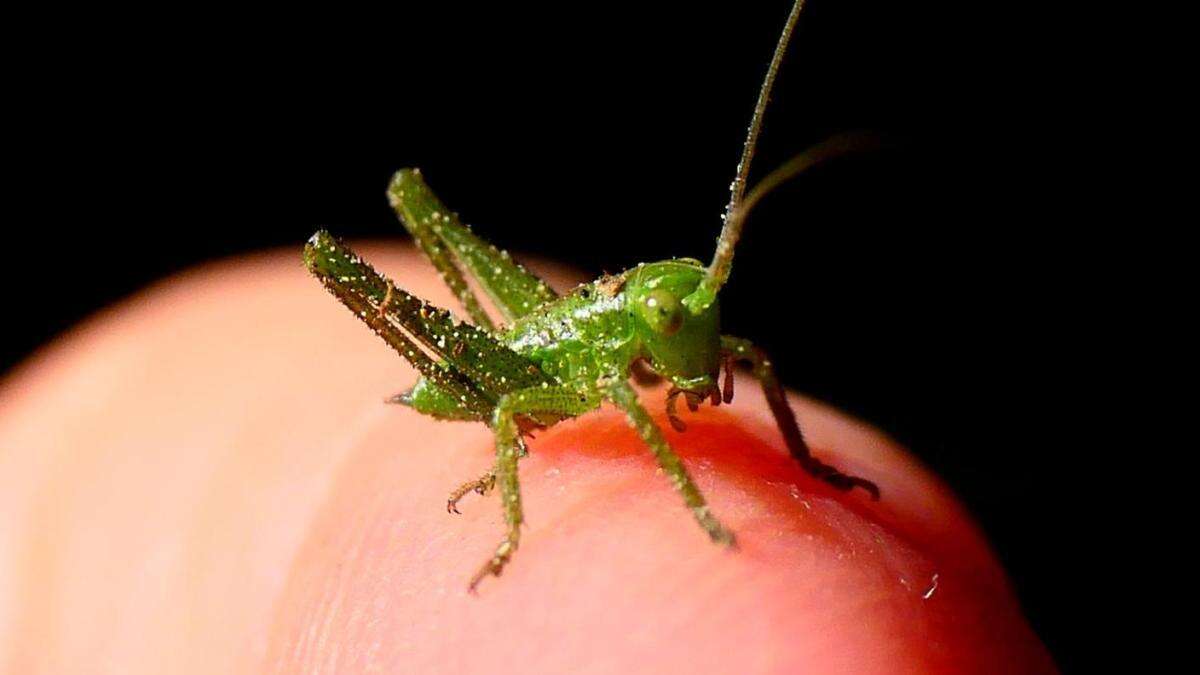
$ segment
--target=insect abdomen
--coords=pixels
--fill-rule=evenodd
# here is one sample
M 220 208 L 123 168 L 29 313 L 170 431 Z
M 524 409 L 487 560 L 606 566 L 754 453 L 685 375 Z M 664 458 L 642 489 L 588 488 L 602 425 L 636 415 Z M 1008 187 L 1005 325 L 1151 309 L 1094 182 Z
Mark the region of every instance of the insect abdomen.
M 420 413 L 444 420 L 475 421 L 486 421 L 484 417 L 470 409 L 451 392 L 439 387 L 422 376 L 410 390 L 392 399 L 393 402 L 408 406 Z

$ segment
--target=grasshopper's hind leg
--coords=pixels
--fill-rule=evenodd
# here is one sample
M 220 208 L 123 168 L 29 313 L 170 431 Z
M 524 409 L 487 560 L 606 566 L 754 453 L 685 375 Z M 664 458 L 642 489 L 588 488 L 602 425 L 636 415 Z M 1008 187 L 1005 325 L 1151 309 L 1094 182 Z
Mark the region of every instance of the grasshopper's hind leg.
M 476 325 L 494 332 L 494 326 L 467 283 L 455 260 L 474 278 L 493 301 L 506 321 L 511 321 L 527 314 L 537 307 L 556 298 L 557 294 L 542 280 L 511 259 L 509 255 L 475 235 L 459 221 L 458 216 L 445 207 L 427 186 L 418 169 L 405 169 L 396 173 L 388 189 L 389 199 L 404 225 L 462 303 Z
M 714 542 L 732 546 L 736 543 L 733 533 L 722 525 L 711 513 L 704 498 L 683 465 L 643 406 L 638 402 L 636 392 L 627 382 L 619 381 L 609 387 L 607 392 L 610 400 L 625 413 L 629 422 L 653 452 L 660 466 L 670 479 L 699 524 Z
M 499 486 L 507 529 L 506 534 L 493 555 L 479 570 L 470 581 L 469 590 L 473 591 L 484 578 L 490 575 L 499 575 L 518 547 L 523 516 L 517 466 L 524 448 L 520 438 L 520 429 L 516 416 L 545 414 L 561 417 L 574 417 L 599 406 L 599 395 L 558 386 L 524 388 L 504 395 L 497 404 L 492 420 L 496 451 L 495 483 Z
M 874 501 L 879 499 L 879 488 L 872 482 L 862 478 L 847 475 L 813 457 L 788 402 L 783 388 L 776 376 L 771 363 L 763 351 L 747 340 L 729 336 L 721 336 L 722 349 L 727 356 L 750 365 L 754 376 L 760 381 L 768 403 L 793 458 L 810 474 L 839 490 L 846 491 L 859 487 L 869 493 Z

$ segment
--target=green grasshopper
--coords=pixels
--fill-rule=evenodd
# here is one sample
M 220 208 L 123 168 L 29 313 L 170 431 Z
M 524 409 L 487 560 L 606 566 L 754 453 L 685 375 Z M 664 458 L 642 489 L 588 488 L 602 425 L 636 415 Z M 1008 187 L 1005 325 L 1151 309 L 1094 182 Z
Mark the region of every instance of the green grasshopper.
M 518 547 L 523 516 L 518 477 L 518 459 L 526 454 L 526 434 L 595 410 L 606 400 L 622 410 L 711 540 L 733 546 L 735 536 L 712 515 L 705 499 L 628 382 L 639 366 L 672 383 L 665 402 L 671 426 L 683 431 L 674 403 L 681 395 L 693 412 L 706 398 L 714 405 L 733 401 L 733 363 L 748 364 L 761 385 L 791 455 L 805 471 L 844 492 L 860 486 L 878 500 L 878 488 L 869 481 L 844 474 L 812 456 L 767 356 L 748 340 L 720 334 L 718 293 L 730 273 L 734 249 L 750 208 L 771 188 L 815 163 L 845 149 L 845 139 L 834 139 L 803 153 L 773 172 L 745 196 L 745 184 L 770 91 L 803 2 L 795 1 L 759 93 L 712 263 L 706 267 L 691 258 L 647 263 L 582 285 L 562 296 L 494 246 L 480 239 L 435 197 L 416 168 L 398 171 L 387 193 L 402 222 L 470 316 L 472 324 L 456 321 L 450 313 L 396 287 L 326 231 L 318 231 L 304 247 L 305 266 L 344 304 L 421 373 L 411 390 L 389 399 L 437 419 L 485 422 L 495 434 L 495 468 L 451 492 L 446 509 L 456 513 L 459 500 L 472 491 L 484 495 L 499 485 L 507 531 L 498 548 L 469 582 L 472 592 L 487 575 L 499 575 Z M 507 323 L 496 326 L 464 278 L 464 269 L 477 281 Z

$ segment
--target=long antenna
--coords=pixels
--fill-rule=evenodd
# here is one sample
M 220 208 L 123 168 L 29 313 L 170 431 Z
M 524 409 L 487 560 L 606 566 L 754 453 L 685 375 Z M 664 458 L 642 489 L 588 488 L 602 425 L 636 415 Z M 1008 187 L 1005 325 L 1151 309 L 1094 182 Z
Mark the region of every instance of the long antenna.
M 694 293 L 685 298 L 685 302 L 694 314 L 711 305 L 719 289 L 725 282 L 730 272 L 734 249 L 739 238 L 743 219 L 733 217 L 741 205 L 764 114 L 779 68 L 805 0 L 795 0 L 779 39 L 762 85 L 751 120 L 734 181 L 730 186 L 731 196 L 723 217 L 724 223 L 708 273 Z
M 795 0 L 782 33 L 779 39 L 759 93 L 743 147 L 741 158 L 737 166 L 737 174 L 731 186 L 731 197 L 725 212 L 726 218 L 741 203 L 745 190 L 750 167 L 756 148 L 757 140 L 762 128 L 763 118 L 778 71 L 805 0 Z
M 733 230 L 739 230 L 750 212 L 764 197 L 785 182 L 811 167 L 824 161 L 853 153 L 878 149 L 882 144 L 880 137 L 870 132 L 859 131 L 839 134 L 829 138 L 797 155 L 778 167 L 756 184 L 746 197 L 727 218 L 726 227 Z

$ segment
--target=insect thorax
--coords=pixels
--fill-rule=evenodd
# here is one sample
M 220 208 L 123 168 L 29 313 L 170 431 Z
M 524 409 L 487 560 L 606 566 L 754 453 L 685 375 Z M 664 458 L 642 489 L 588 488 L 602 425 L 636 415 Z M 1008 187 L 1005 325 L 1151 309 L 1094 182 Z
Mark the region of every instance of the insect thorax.
M 691 315 L 680 301 L 695 288 L 706 272 L 697 260 L 681 259 L 643 264 L 619 274 L 607 276 L 575 288 L 572 292 L 517 321 L 503 336 L 507 346 L 537 362 L 545 372 L 566 384 L 588 385 L 606 377 L 624 378 L 634 360 L 645 359 L 656 371 L 682 388 L 704 390 L 714 381 L 719 364 L 719 306 L 715 304 L 700 314 Z

